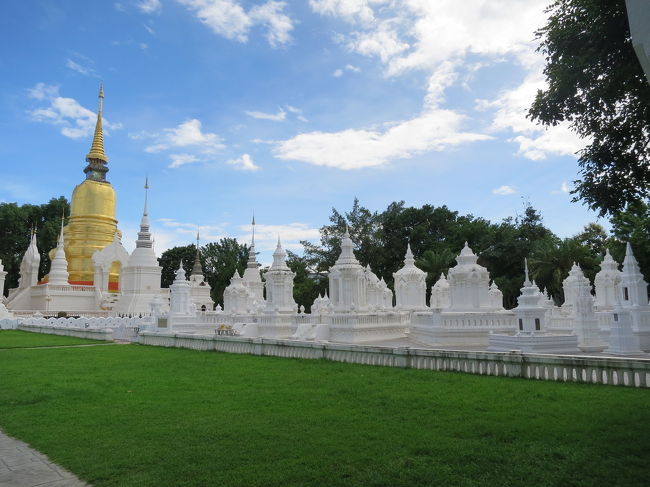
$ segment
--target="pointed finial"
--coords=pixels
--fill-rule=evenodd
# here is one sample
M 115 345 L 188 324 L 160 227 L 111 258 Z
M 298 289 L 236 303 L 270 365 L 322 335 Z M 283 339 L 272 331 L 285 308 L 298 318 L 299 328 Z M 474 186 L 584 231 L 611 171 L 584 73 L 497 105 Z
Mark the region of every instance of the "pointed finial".
M 345 227 L 345 231 L 344 236 L 349 238 L 350 236 L 349 231 L 349 227 L 346 223 Z
M 528 269 L 527 258 L 525 258 L 525 277 L 524 286 L 530 286 L 531 284 L 529 278 L 529 273 Z
M 254 212 L 253 211 L 252 222 L 252 247 L 256 246 L 255 245 L 255 225 L 256 225 Z
M 99 106 L 98 108 L 96 126 L 90 151 L 87 155 L 86 158 L 88 162 L 93 159 L 99 160 L 105 163 L 109 161 L 104 151 L 102 119 L 103 113 L 103 101 L 104 95 L 103 84 L 101 84 L 99 94 Z
M 280 236 L 278 233 L 277 246 L 280 247 L 281 247 L 281 243 Z
M 148 182 L 148 176 L 146 176 L 145 181 L 144 188 L 145 192 L 145 196 L 144 209 L 143 214 L 146 215 L 148 214 L 148 191 L 149 187 Z

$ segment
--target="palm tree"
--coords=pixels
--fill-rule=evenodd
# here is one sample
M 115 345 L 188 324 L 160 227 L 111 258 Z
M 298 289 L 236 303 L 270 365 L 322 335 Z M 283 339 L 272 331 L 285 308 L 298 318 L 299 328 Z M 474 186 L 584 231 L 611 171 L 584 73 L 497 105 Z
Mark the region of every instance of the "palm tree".
M 416 260 L 415 265 L 422 270 L 427 273 L 427 290 L 426 301 L 429 302 L 430 296 L 430 288 L 439 278 L 442 273 L 447 273 L 451 264 L 453 263 L 455 256 L 449 249 L 445 248 L 437 253 L 429 249 L 423 253 L 420 258 Z
M 534 249 L 529 260 L 532 277 L 540 287 L 544 287 L 557 302 L 562 302 L 564 298 L 562 282 L 566 277 L 574 263 L 580 264 L 586 276 L 593 280 L 598 263 L 598 258 L 591 253 L 590 249 L 573 238 L 569 238 L 558 242 L 545 241 Z

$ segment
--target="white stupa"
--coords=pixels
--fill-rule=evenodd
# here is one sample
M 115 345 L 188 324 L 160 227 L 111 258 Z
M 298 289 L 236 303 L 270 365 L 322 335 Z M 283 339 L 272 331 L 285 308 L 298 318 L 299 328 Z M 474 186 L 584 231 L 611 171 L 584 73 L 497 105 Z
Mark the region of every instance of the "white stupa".
M 426 302 L 426 273 L 416 266 L 414 257 L 410 247 L 410 243 L 408 243 L 403 267 L 393 274 L 397 309 L 407 311 L 423 311 L 427 309 Z
M 597 311 L 603 311 L 612 310 L 617 302 L 617 287 L 621 280 L 621 273 L 618 268 L 618 263 L 612 257 L 608 248 L 600 266 L 600 270 L 596 275 L 594 280 L 596 297 L 595 304 Z
M 347 226 L 341 241 L 341 252 L 333 267 L 330 269 L 329 278 L 329 294 L 332 307 L 335 312 L 363 311 L 367 311 L 367 294 L 365 268 L 358 262 L 355 256 L 353 250 L 354 245 L 350 237 Z
M 474 312 L 503 310 L 503 305 L 496 307 L 491 299 L 489 294 L 490 284 L 490 277 L 487 269 L 477 263 L 478 258 L 473 252 L 466 242 L 464 247 L 456 259 L 457 265 L 449 270 L 448 274 L 450 303 L 449 311 L 454 312 L 470 311 Z
M 273 254 L 273 262 L 265 276 L 266 282 L 266 312 L 293 313 L 298 308 L 293 296 L 293 280 L 295 275 L 286 264 L 286 254 L 281 245 L 280 238 L 278 235 L 277 246 Z
M 135 248 L 128 259 L 127 266 L 122 269 L 120 280 L 120 297 L 113 307 L 113 311 L 120 314 L 145 314 L 150 312 L 151 303 L 156 295 L 161 295 L 161 279 L 162 267 L 160 267 L 154 250 L 147 204 L 148 178 L 144 185 L 145 193 L 144 207 Z
M 60 234 L 57 241 L 57 245 L 54 258 L 52 259 L 51 264 L 48 283 L 51 285 L 69 285 L 68 278 L 69 278 L 67 262 L 64 247 L 63 220 L 62 218 Z
M 264 284 L 261 279 L 259 268 L 259 264 L 256 259 L 255 240 L 255 219 L 253 215 L 252 224 L 252 236 L 247 265 L 242 278 L 242 283 L 247 289 L 252 298 L 253 304 L 256 306 L 263 304 L 264 299 L 263 295 L 264 289 Z

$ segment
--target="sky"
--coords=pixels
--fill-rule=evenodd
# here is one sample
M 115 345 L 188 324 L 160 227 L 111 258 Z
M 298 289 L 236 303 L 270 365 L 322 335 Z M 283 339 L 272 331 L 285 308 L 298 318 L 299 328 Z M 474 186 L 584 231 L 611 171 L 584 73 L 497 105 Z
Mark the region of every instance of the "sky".
M 226 236 L 249 242 L 252 214 L 256 221 L 256 246 L 262 262 L 269 262 L 279 234 L 285 248 L 300 252 L 299 240 L 319 241 L 318 228 L 327 223 L 332 208 L 349 211 L 356 196 L 366 208 L 382 212 L 390 202 L 404 200 L 407 206 L 431 204 L 496 221 L 520 214 L 528 202 L 541 212 L 546 225 L 563 238 L 577 234 L 586 223 L 601 220 L 569 195 L 579 171 L 575 154 L 584 144 L 565 125 L 545 129 L 525 117 L 537 89 L 544 87 L 543 58 L 536 50 L 534 31 L 544 25 L 546 0 L 135 0 L 103 1 L 75 0 L 6 2 L 0 20 L 0 201 L 39 204 L 62 195 L 68 198 L 82 179 L 96 117 L 98 86 L 104 82 L 105 149 L 109 159 L 108 179 L 117 191 L 117 215 L 125 247 L 132 250 L 142 211 L 145 176 L 149 179 L 149 209 L 157 254 L 172 246 L 193 243 L 199 227 L 203 244 Z

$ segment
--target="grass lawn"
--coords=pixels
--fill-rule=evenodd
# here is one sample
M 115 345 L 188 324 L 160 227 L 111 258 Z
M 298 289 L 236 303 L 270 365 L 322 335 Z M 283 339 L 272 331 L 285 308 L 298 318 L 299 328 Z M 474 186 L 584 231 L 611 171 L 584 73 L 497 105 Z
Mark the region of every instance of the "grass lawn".
M 108 342 L 96 340 L 64 336 L 44 334 L 14 330 L 0 330 L 0 349 L 26 348 L 31 347 L 42 347 L 89 344 L 106 343 Z
M 5 432 L 31 444 L 82 478 L 98 486 L 474 486 L 647 486 L 650 478 L 650 390 L 571 384 L 355 365 L 322 361 L 294 360 L 126 345 L 122 346 L 3 351 L 0 355 L 0 425 Z

